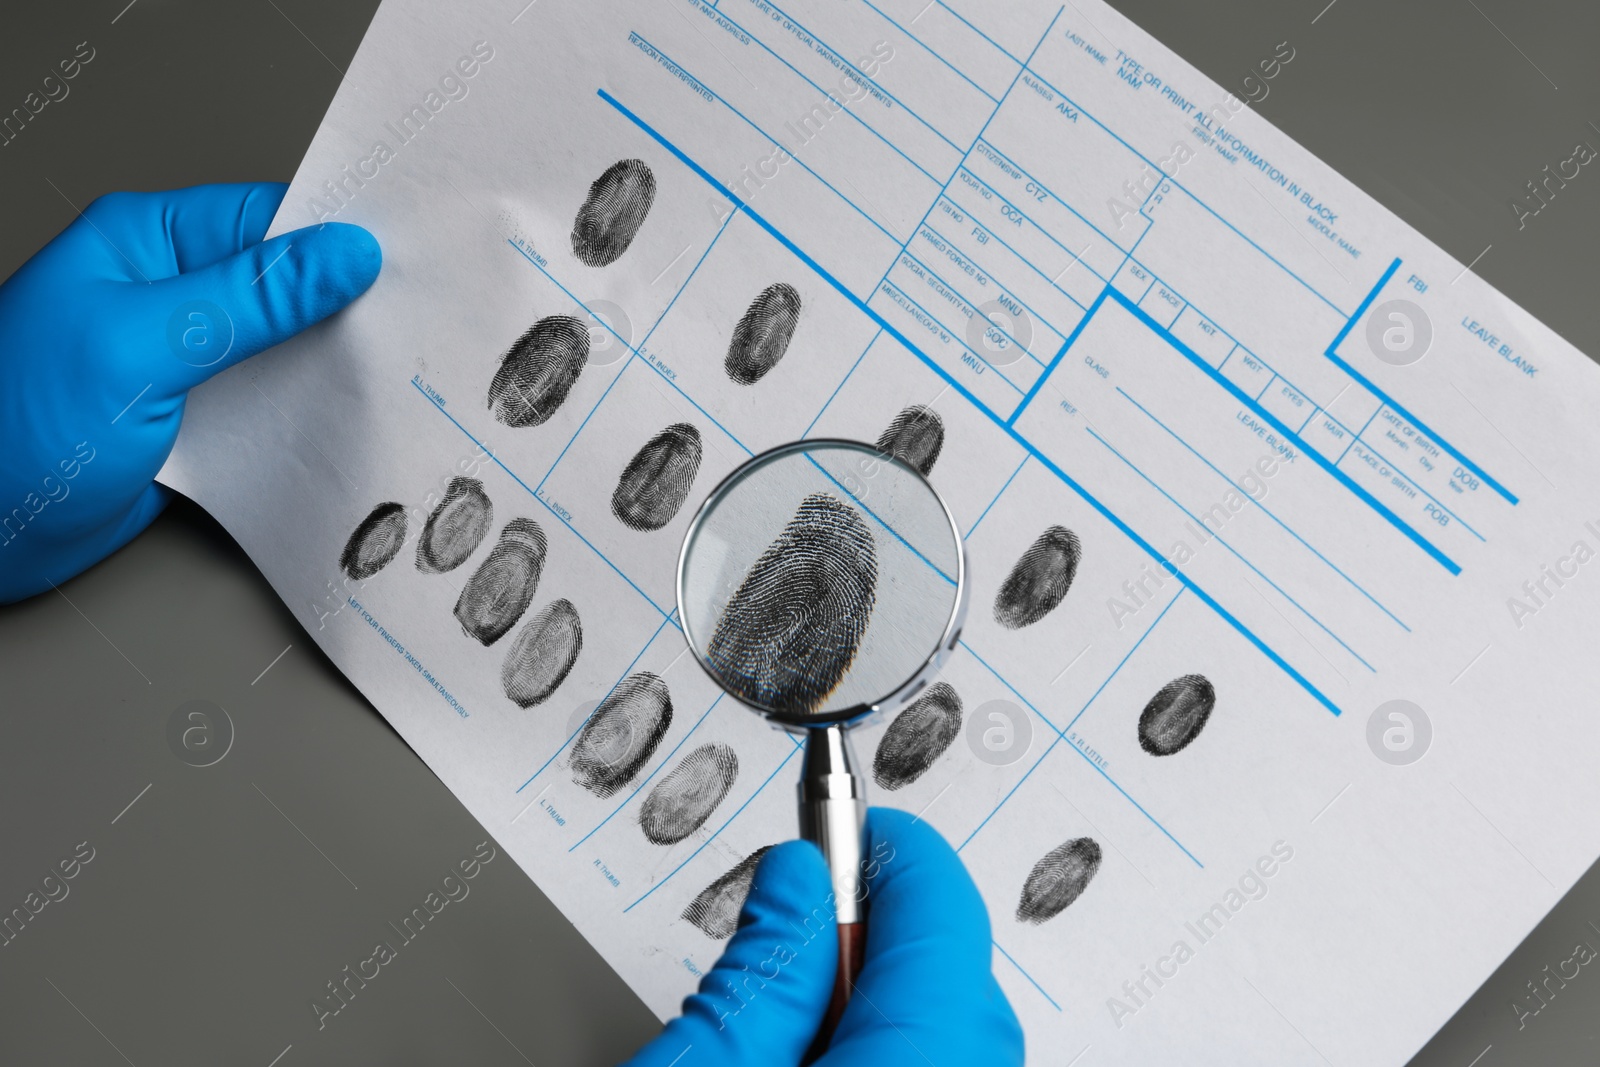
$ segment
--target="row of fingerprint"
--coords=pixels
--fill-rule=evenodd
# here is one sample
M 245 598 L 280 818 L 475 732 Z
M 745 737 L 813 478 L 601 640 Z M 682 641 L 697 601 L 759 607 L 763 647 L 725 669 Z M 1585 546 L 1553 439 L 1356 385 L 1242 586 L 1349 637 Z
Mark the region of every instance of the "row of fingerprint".
M 1024 881 L 1015 911 L 1017 921 L 1037 926 L 1060 914 L 1083 894 L 1100 868 L 1103 853 L 1100 844 L 1091 837 L 1077 837 L 1053 849 L 1036 862 Z M 684 909 L 681 916 L 710 938 L 719 940 L 729 938 L 737 928 L 740 911 L 750 889 L 759 860 L 772 846 L 768 845 L 756 850 L 704 888 Z
M 701 466 L 704 444 L 699 429 L 690 423 L 674 423 L 655 433 L 627 462 L 610 499 L 612 513 L 622 524 L 640 532 L 656 531 L 671 522 L 686 501 Z M 901 411 L 878 438 L 878 450 L 895 455 L 927 474 L 937 459 L 943 443 L 944 431 L 942 418 L 930 408 L 916 404 Z
M 946 681 L 932 683 L 922 695 L 895 718 L 881 738 L 874 756 L 873 775 L 878 786 L 890 792 L 915 782 L 934 764 L 962 731 L 964 717 L 963 704 L 958 692 Z M 1204 675 L 1188 674 L 1166 683 L 1146 704 L 1139 717 L 1136 729 L 1137 742 L 1146 753 L 1159 757 L 1172 756 L 1192 743 L 1200 734 L 1215 708 L 1216 696 L 1212 683 Z
M 518 516 L 505 523 L 493 547 L 462 588 L 452 612 L 466 635 L 487 647 L 496 643 L 519 623 L 533 602 L 547 559 L 547 537 L 536 521 Z M 506 697 L 524 709 L 542 703 L 564 682 L 582 650 L 582 625 L 576 608 L 565 598 L 552 601 L 536 611 L 513 639 L 502 664 L 501 681 Z M 431 512 L 416 543 L 415 564 L 423 574 L 443 574 L 459 568 L 481 546 L 493 524 L 493 506 L 480 481 L 460 476 L 450 481 L 445 496 Z M 375 575 L 393 560 L 407 540 L 408 518 L 404 505 L 387 501 L 374 508 L 353 530 L 340 556 L 339 565 L 352 580 L 363 581 Z
M 690 423 L 675 423 L 656 433 L 632 456 L 620 474 L 611 499 L 611 511 L 622 524 L 639 531 L 654 531 L 668 524 L 682 507 L 698 474 L 704 452 L 699 430 Z M 457 476 L 448 485 L 445 498 L 430 516 L 418 546 L 417 566 L 423 573 L 444 573 L 460 565 L 477 548 L 492 522 L 492 506 L 480 480 Z M 404 506 L 394 501 L 378 505 L 360 524 L 341 555 L 341 567 L 358 581 L 376 573 L 396 555 L 408 532 Z M 927 407 L 912 406 L 899 413 L 879 438 L 877 448 L 901 457 L 927 474 L 937 458 L 943 441 L 943 424 L 938 414 Z M 514 520 L 500 536 L 525 545 L 535 582 L 543 563 L 544 535 L 532 520 Z
M 692 424 L 678 422 L 652 436 L 625 466 L 611 498 L 612 514 L 625 525 L 639 531 L 658 530 L 672 520 L 687 499 L 703 456 L 701 434 Z M 1062 603 L 1071 585 L 1082 555 L 1079 537 L 1063 526 L 1049 526 L 1021 555 L 998 590 L 993 607 L 994 617 L 1003 627 L 1015 630 L 1037 623 Z M 901 459 L 926 475 L 930 473 L 944 444 L 944 425 L 939 413 L 928 407 L 915 404 L 899 412 L 878 438 L 876 448 Z M 778 563 L 779 568 L 802 568 L 825 547 L 808 541 Z M 810 527 L 799 514 L 785 532 L 796 536 Z
M 1057 916 L 1081 896 L 1099 870 L 1102 846 L 1092 837 L 1076 837 L 1042 856 L 1023 882 L 1016 906 L 1016 921 L 1037 925 Z M 765 845 L 751 853 L 699 892 L 683 911 L 683 917 L 707 936 L 718 940 L 732 936 L 739 923 L 739 912 L 755 878 L 755 867 L 772 845 Z
M 535 427 L 547 421 L 564 403 L 587 364 L 591 345 L 590 326 L 578 317 L 559 314 L 539 319 L 508 348 L 492 378 L 487 393 L 488 405 L 497 420 L 512 428 Z M 771 370 L 784 356 L 799 320 L 801 305 L 799 293 L 790 285 L 779 281 L 760 291 L 735 326 L 724 361 L 726 376 L 740 385 L 753 385 Z
M 612 495 L 611 510 L 620 523 L 639 531 L 657 530 L 671 521 L 687 499 L 703 456 L 701 434 L 692 424 L 678 422 L 658 432 L 627 462 Z M 1063 526 L 1053 525 L 1044 530 L 1014 564 L 996 594 L 992 610 L 997 623 L 1010 630 L 1020 629 L 1039 622 L 1062 603 L 1072 584 L 1083 553 L 1078 536 Z M 840 585 L 873 586 L 875 577 L 875 557 L 871 552 L 852 553 L 844 562 L 858 565 L 860 573 L 836 560 L 840 532 L 850 525 L 816 514 L 821 502 L 808 500 L 763 558 L 774 584 L 804 584 L 802 575 L 824 561 Z M 901 410 L 878 437 L 876 447 L 928 475 L 942 451 L 945 433 L 942 417 L 928 406 L 914 405 Z M 813 615 L 818 621 L 834 617 L 823 611 Z
M 601 798 L 613 796 L 640 774 L 671 726 L 673 707 L 667 683 L 653 673 L 642 671 L 627 676 L 595 709 L 575 740 L 568 763 L 575 782 Z M 646 839 L 663 846 L 677 843 L 701 827 L 730 791 L 738 774 L 738 757 L 728 745 L 708 742 L 689 753 L 653 787 L 640 808 L 638 820 Z M 964 715 L 961 697 L 948 682 L 939 681 L 895 718 L 880 740 L 873 759 L 873 776 L 879 787 L 893 792 L 920 779 L 960 734 Z M 1138 719 L 1138 743 L 1152 755 L 1172 755 L 1197 738 L 1215 705 L 1214 688 L 1204 676 L 1186 675 L 1163 686 L 1146 705 Z M 1090 838 L 1075 838 L 1042 857 L 1027 878 L 1016 911 L 1018 920 L 1038 924 L 1056 916 L 1080 896 L 1100 866 L 1100 846 Z M 730 935 L 762 849 L 753 854 L 702 890 L 682 916 L 713 938 Z

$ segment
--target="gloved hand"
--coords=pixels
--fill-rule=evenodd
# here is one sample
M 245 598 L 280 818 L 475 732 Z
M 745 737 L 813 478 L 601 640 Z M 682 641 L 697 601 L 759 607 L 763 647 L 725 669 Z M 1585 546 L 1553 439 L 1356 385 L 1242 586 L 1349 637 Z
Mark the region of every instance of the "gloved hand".
M 333 222 L 261 241 L 287 187 L 276 183 L 203 186 L 162 193 L 115 193 L 95 200 L 80 217 L 0 286 L 0 603 L 18 600 L 68 579 L 122 546 L 156 518 L 170 494 L 152 481 L 174 444 L 188 389 L 241 360 L 278 343 L 340 309 L 372 284 L 382 259 L 376 240 L 361 228 Z
M 863 971 L 828 1051 L 816 1067 L 974 1067 L 1010 1067 L 1023 1064 L 1023 1032 L 991 973 L 991 935 L 985 906 L 959 858 L 935 830 L 902 811 L 874 808 L 867 816 L 869 898 L 867 946 Z M 796 841 L 773 847 L 760 862 L 737 929 L 724 954 L 663 1033 L 629 1061 L 627 1067 L 793 1067 L 799 1063 L 822 1019 L 835 973 L 837 947 L 828 876 L 820 854 L 812 844 Z

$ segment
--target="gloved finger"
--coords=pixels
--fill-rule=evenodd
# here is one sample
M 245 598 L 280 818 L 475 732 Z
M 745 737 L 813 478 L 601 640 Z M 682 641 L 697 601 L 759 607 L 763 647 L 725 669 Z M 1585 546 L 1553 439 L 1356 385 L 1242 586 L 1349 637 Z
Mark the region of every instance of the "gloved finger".
M 289 186 L 282 183 L 261 182 L 203 185 L 152 195 L 161 198 L 160 216 L 173 253 L 175 273 L 186 273 L 203 269 L 261 242 Z
M 154 282 L 208 267 L 261 241 L 288 188 L 282 183 L 209 184 L 159 192 L 116 192 L 97 197 L 63 235 L 67 247 L 63 248 L 80 268 L 87 262 L 99 267 L 86 273 L 111 280 Z
M 184 391 L 242 360 L 283 341 L 346 306 L 377 279 L 382 254 L 374 237 L 361 227 L 330 222 L 281 235 L 202 269 L 143 287 L 129 286 L 121 294 L 132 306 L 119 309 L 148 336 L 163 338 L 149 374 L 168 394 Z
M 1022 1063 L 1021 1031 L 992 974 L 992 940 L 987 912 L 979 892 L 956 853 L 932 827 L 899 810 L 871 808 L 867 825 L 869 891 L 867 945 L 863 969 L 827 1054 L 817 1067 L 840 1067 L 864 1063 L 957 1065 L 971 1062 Z
M 740 917 L 740 925 L 717 964 L 701 980 L 698 992 L 684 1000 L 682 1014 L 667 1025 L 663 1033 L 628 1061 L 627 1067 L 738 1067 L 748 1064 L 768 1064 L 780 1067 L 797 1064 L 818 1029 L 833 981 L 837 955 L 837 938 L 830 881 L 820 852 L 809 842 L 795 841 L 774 846 L 761 860 Z

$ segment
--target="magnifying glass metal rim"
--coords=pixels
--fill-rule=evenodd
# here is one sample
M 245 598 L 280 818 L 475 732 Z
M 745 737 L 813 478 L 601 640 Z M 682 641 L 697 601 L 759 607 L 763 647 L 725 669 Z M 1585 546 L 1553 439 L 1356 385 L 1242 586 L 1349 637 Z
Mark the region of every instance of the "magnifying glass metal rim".
M 697 539 L 703 521 L 731 490 L 750 473 L 791 453 L 831 448 L 858 452 L 897 466 L 922 482 L 948 522 L 956 548 L 956 594 L 938 644 L 918 668 L 892 692 L 870 704 L 862 704 L 807 718 L 804 722 L 796 722 L 784 714 L 728 694 L 784 729 L 799 731 L 855 723 L 908 702 L 940 668 L 959 640 L 968 605 L 965 546 L 958 526 L 942 496 L 919 470 L 888 452 L 863 442 L 840 438 L 813 438 L 784 444 L 750 457 L 723 478 L 706 498 L 689 523 L 680 550 L 676 581 L 679 620 L 687 643 L 697 663 L 723 693 L 729 690 L 705 662 L 691 628 L 686 606 L 687 565 L 690 551 Z

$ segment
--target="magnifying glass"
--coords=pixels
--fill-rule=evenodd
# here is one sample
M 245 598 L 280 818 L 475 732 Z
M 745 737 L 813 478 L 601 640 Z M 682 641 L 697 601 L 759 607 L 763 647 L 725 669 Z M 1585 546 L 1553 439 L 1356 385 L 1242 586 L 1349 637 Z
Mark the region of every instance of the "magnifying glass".
M 964 550 L 958 528 L 944 502 L 919 470 L 871 445 L 845 440 L 819 439 L 784 445 L 751 458 L 716 487 L 689 525 L 678 564 L 678 608 L 687 642 L 701 665 L 727 694 L 782 728 L 806 734 L 799 792 L 799 835 L 818 844 L 829 865 L 839 929 L 840 959 L 835 988 L 816 1048 L 825 1048 L 862 964 L 865 946 L 866 886 L 863 871 L 864 782 L 856 775 L 846 728 L 911 701 L 937 671 L 959 639 L 967 598 Z

